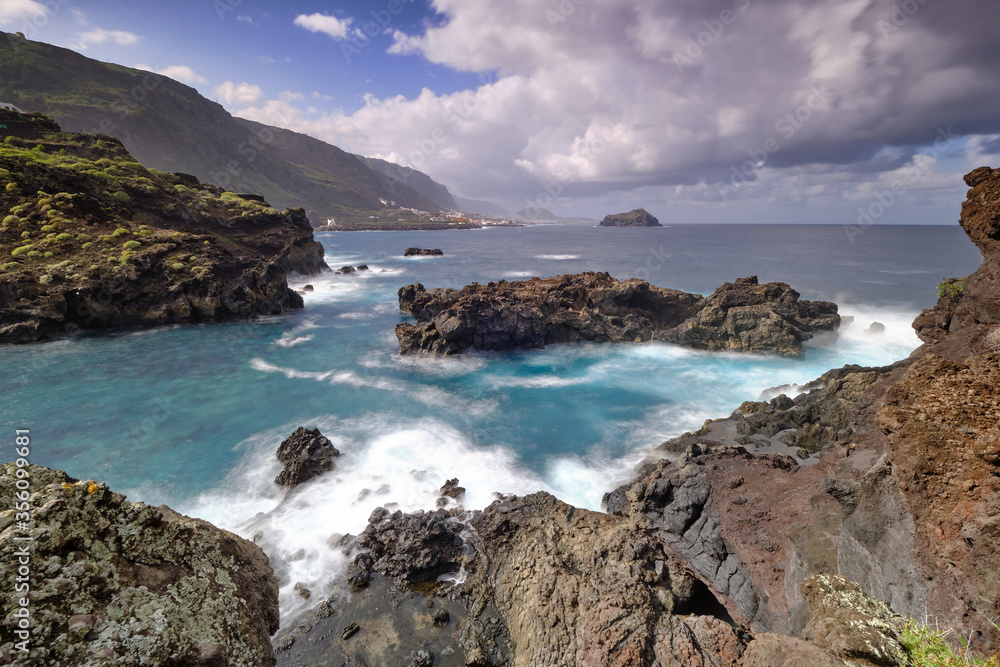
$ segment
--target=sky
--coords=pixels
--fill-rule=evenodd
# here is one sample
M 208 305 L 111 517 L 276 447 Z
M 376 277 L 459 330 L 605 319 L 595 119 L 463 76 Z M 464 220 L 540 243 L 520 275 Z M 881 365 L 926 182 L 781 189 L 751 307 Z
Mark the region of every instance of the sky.
M 161 72 L 194 87 L 238 116 L 302 132 L 357 153 L 379 157 L 422 170 L 460 196 L 489 200 L 510 209 L 546 208 L 560 215 L 590 217 L 644 206 L 664 223 L 828 223 L 862 231 L 872 224 L 955 224 L 967 189 L 961 175 L 980 165 L 1000 166 L 1000 5 L 994 0 L 359 0 L 347 2 L 248 0 L 0 0 L 0 27 L 110 62 Z

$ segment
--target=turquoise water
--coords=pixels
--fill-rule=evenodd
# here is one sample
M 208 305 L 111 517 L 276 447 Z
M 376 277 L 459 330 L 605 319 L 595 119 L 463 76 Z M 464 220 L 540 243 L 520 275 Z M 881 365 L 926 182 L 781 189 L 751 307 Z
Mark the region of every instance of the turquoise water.
M 360 531 L 373 507 L 389 504 L 408 510 L 431 507 L 443 481 L 456 476 L 468 490 L 466 507 L 484 507 L 496 492 L 524 493 L 544 488 L 575 504 L 598 509 L 602 494 L 624 479 L 649 447 L 729 411 L 771 386 L 804 382 L 845 363 L 885 364 L 907 355 L 919 343 L 908 325 L 919 309 L 933 305 L 941 276 L 971 273 L 979 255 L 958 227 L 873 227 L 851 245 L 840 227 L 678 227 L 626 230 L 550 226 L 451 232 L 320 234 L 330 266 L 367 263 L 372 271 L 356 275 L 324 275 L 295 283 L 315 285 L 302 312 L 245 323 L 125 331 L 0 350 L 0 365 L 4 370 L 0 424 L 12 436 L 14 428 L 32 429 L 32 462 L 66 470 L 72 477 L 101 479 L 133 500 L 164 503 L 250 537 L 257 533 L 283 578 L 282 602 L 285 615 L 305 604 L 290 589 L 297 580 L 322 591 L 344 559 L 325 545 L 331 534 Z M 507 354 L 472 354 L 449 358 L 400 357 L 392 328 L 406 318 L 397 311 L 396 290 L 407 283 L 459 287 L 470 282 L 575 272 L 603 269 L 620 278 L 639 276 L 665 286 L 708 294 L 724 281 L 756 273 L 761 281 L 784 280 L 808 297 L 834 300 L 859 320 L 835 341 L 816 341 L 803 360 L 690 351 L 664 344 L 564 345 Z M 342 451 L 337 470 L 285 496 L 271 481 L 280 468 L 272 455 L 280 441 L 298 426 L 319 427 Z M 409 245 L 443 248 L 444 258 L 401 258 Z M 874 319 L 887 325 L 885 337 L 868 337 L 861 332 Z

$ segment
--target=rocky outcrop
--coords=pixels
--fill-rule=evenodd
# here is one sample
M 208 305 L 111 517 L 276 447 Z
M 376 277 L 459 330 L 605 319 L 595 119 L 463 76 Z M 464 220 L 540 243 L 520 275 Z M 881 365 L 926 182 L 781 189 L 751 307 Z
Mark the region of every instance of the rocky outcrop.
M 339 456 L 339 452 L 316 427 L 310 430 L 300 427 L 281 443 L 276 453 L 276 457 L 284 466 L 282 470 L 275 478 L 275 483 L 282 486 L 295 486 L 334 468 L 334 457 Z
M 304 210 L 292 208 L 281 213 L 252 196 L 237 195 L 181 175 L 152 171 L 135 162 L 118 141 L 110 137 L 53 133 L 38 141 L 21 140 L 0 159 L 6 184 L 0 191 L 0 205 L 9 213 L 0 224 L 0 343 L 26 343 L 77 330 L 245 319 L 282 313 L 303 306 L 302 298 L 287 286 L 288 274 L 313 274 L 325 268 L 322 246 L 315 241 Z
M 440 249 L 426 249 L 415 247 L 410 247 L 405 250 L 403 255 L 404 257 L 419 256 L 443 256 L 444 252 Z
M 960 364 L 973 355 L 993 352 L 987 339 L 991 331 L 1000 324 L 1000 170 L 981 166 L 963 177 L 970 188 L 963 206 L 959 223 L 980 250 L 983 258 L 982 265 L 969 277 L 946 279 L 939 288 L 939 300 L 934 308 L 923 311 L 913 324 L 918 336 L 927 344 L 926 349 Z
M 836 304 L 799 300 L 799 294 L 783 283 L 758 284 L 756 276 L 725 284 L 709 297 L 654 286 L 637 279 L 618 281 L 606 273 L 587 273 L 524 281 L 472 284 L 461 289 L 426 289 L 419 282 L 399 289 L 400 309 L 414 316 L 418 324 L 401 323 L 395 330 L 403 353 L 423 350 L 451 355 L 468 349 L 497 350 L 524 347 L 543 347 L 551 343 L 589 341 L 669 341 L 700 349 L 775 353 L 793 356 L 802 355 L 802 343 L 817 332 L 833 330 L 839 322 Z
M 0 560 L 5 575 L 0 582 L 6 612 L 0 632 L 0 664 L 34 666 L 96 667 L 106 665 L 187 665 L 199 667 L 274 665 L 270 636 L 278 627 L 278 586 L 264 553 L 255 545 L 205 522 L 182 516 L 163 506 L 157 508 L 130 502 L 101 483 L 71 479 L 65 473 L 31 465 L 20 467 L 10 462 L 0 469 Z M 28 654 L 18 650 L 19 612 L 14 611 L 19 598 L 24 598 L 29 621 Z M 26 521 L 15 512 L 27 512 Z
M 656 218 L 643 209 L 639 208 L 626 213 L 610 214 L 602 219 L 599 224 L 600 227 L 660 227 L 662 226 Z

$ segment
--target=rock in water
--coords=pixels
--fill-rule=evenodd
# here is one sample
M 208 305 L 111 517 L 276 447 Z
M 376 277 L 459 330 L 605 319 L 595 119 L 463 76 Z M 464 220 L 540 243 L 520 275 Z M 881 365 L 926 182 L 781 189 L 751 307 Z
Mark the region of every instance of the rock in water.
M 883 323 L 877 322 L 872 322 L 870 325 L 863 333 L 867 335 L 883 335 L 885 332 L 885 327 Z
M 0 500 L 3 508 L 13 508 L 18 501 L 30 506 L 31 523 L 25 528 L 13 523 L 13 509 L 0 515 L 0 567 L 6 576 L 0 578 L 0 589 L 8 615 L 19 596 L 29 600 L 30 625 L 29 654 L 16 651 L 18 618 L 9 614 L 0 633 L 0 664 L 12 655 L 16 665 L 55 667 L 97 667 L 105 665 L 187 665 L 193 667 L 256 667 L 276 664 L 269 636 L 278 630 L 278 586 L 265 553 L 252 543 L 201 520 L 185 517 L 164 506 L 157 508 L 141 503 L 132 503 L 100 482 L 74 480 L 62 472 L 32 465 L 20 468 L 11 462 L 0 468 Z M 15 575 L 22 565 L 30 571 L 26 581 L 31 590 L 15 592 Z M 22 545 L 28 545 L 28 564 L 17 554 Z M 28 487 L 22 490 L 14 484 L 27 480 Z
M 440 249 L 425 249 L 414 247 L 409 247 L 404 252 L 404 257 L 417 256 L 443 256 L 444 252 Z
M 294 486 L 334 468 L 333 458 L 339 455 L 339 451 L 315 428 L 311 430 L 300 427 L 281 443 L 276 453 L 278 460 L 284 464 L 284 468 L 275 478 L 275 483 L 284 486 Z
M 599 224 L 600 227 L 663 227 L 656 218 L 641 208 L 625 213 L 611 214 L 604 217 Z
M 395 327 L 402 353 L 424 350 L 446 354 L 460 353 L 468 348 L 490 350 L 532 347 L 540 348 L 551 343 L 664 340 L 700 349 L 769 352 L 792 356 L 802 355 L 802 342 L 812 337 L 814 331 L 834 330 L 839 322 L 835 303 L 799 300 L 799 294 L 784 283 L 758 284 L 756 276 L 725 284 L 709 297 L 653 286 L 640 279 L 618 281 L 606 273 L 585 273 L 524 281 L 472 284 L 461 289 L 426 289 L 419 282 L 399 289 L 399 309 L 416 317 L 417 325 L 404 323 Z

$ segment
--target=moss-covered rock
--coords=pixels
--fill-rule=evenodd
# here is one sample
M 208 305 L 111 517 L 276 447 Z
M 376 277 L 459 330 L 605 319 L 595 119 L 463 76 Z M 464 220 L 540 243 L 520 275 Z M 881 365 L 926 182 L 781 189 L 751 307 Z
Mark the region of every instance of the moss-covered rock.
M 0 629 L 0 665 L 92 667 L 107 665 L 263 666 L 275 664 L 269 638 L 278 628 L 277 583 L 265 554 L 255 545 L 206 522 L 180 515 L 168 508 L 130 502 L 94 480 L 78 481 L 61 472 L 33 465 L 21 467 L 9 462 L 0 471 L 0 568 L 6 574 L 0 581 L 3 620 Z M 28 652 L 18 651 L 19 610 L 28 609 Z

